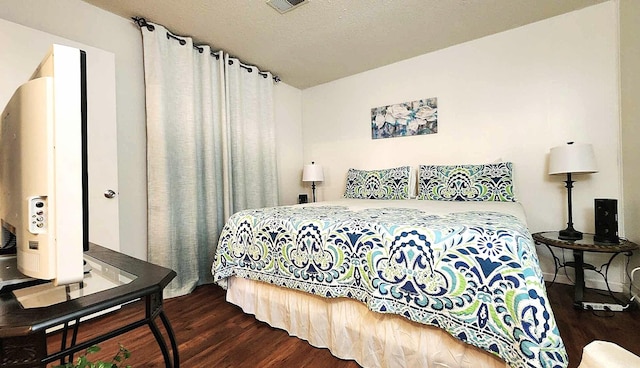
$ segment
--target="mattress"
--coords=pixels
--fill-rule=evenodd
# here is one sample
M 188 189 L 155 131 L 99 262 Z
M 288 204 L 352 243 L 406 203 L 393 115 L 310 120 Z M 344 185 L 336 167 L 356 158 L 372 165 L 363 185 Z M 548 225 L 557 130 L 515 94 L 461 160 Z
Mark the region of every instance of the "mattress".
M 534 245 L 526 226 L 526 220 L 521 204 L 513 202 L 450 202 L 415 200 L 345 200 L 300 206 L 289 206 L 243 211 L 233 215 L 223 229 L 212 269 L 215 281 L 229 289 L 229 277 L 243 278 L 316 295 L 330 305 L 334 300 L 349 299 L 348 304 L 359 305 L 379 314 L 404 319 L 420 327 L 435 326 L 448 333 L 449 337 L 477 347 L 515 367 L 566 367 L 567 357 L 547 297 Z M 292 326 L 278 326 L 291 332 Z M 337 357 L 336 347 L 328 346 Z

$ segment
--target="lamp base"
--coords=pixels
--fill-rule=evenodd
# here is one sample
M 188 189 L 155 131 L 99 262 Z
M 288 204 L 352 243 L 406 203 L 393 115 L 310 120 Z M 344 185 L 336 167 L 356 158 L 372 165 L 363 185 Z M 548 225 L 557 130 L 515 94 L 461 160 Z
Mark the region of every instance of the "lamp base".
M 568 228 L 563 230 L 560 230 L 559 233 L 558 238 L 564 240 L 579 240 L 583 238 L 583 233 L 574 229 L 571 227 Z

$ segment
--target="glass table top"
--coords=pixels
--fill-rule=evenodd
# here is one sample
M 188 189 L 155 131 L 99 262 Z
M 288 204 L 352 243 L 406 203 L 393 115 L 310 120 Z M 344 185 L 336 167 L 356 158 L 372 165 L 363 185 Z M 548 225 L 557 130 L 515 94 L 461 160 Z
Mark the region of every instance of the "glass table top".
M 84 279 L 80 282 L 67 285 L 54 286 L 52 282 L 27 287 L 13 290 L 14 295 L 23 308 L 33 308 L 44 307 L 79 298 L 85 296 L 99 292 L 132 282 L 137 277 L 132 274 L 111 265 L 105 263 L 85 254 L 84 259 L 88 268 L 88 272 L 85 271 Z

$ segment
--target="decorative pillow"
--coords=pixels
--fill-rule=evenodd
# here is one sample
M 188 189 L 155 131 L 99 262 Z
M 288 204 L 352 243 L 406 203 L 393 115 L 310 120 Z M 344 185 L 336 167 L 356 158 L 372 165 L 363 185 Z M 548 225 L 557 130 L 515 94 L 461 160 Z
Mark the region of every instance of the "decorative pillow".
M 512 162 L 503 162 L 494 164 L 474 165 L 419 165 L 418 199 L 446 201 L 516 201 L 513 191 L 512 168 Z
M 411 168 L 407 166 L 388 169 L 365 171 L 366 170 L 349 169 L 347 176 L 346 188 L 344 198 L 367 199 L 408 199 L 410 186 Z

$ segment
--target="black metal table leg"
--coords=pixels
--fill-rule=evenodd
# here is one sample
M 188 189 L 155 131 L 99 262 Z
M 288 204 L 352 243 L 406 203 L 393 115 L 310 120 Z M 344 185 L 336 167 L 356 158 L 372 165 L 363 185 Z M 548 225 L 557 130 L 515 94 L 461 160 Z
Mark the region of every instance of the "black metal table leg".
M 147 323 L 153 334 L 160 348 L 167 368 L 179 368 L 179 358 L 178 349 L 174 334 L 168 319 L 164 313 L 162 303 L 163 302 L 162 291 L 157 292 L 146 297 L 146 317 Z M 159 315 L 168 335 L 171 345 L 173 356 L 173 365 L 172 363 L 169 354 L 166 342 L 155 322 L 157 316 Z
M 552 249 L 550 245 L 545 243 L 541 243 L 546 246 L 554 260 L 554 276 L 551 282 L 550 283 L 552 286 L 555 282 L 559 269 L 564 266 L 560 259 L 556 256 Z M 534 240 L 535 244 L 540 244 L 540 242 Z
M 69 322 L 65 322 L 62 328 L 61 345 L 60 351 L 62 351 L 66 350 L 67 346 L 66 347 L 67 339 L 67 335 L 69 326 Z M 63 355 L 60 359 L 60 365 L 64 365 L 66 362 L 65 363 L 65 358 Z
M 60 351 L 64 351 L 68 349 L 72 349 L 76 344 L 78 332 L 80 321 L 80 319 L 74 319 L 74 324 L 72 330 L 72 337 L 70 345 L 67 347 L 66 345 L 68 336 L 67 336 L 70 325 L 70 321 L 65 322 L 62 329 L 61 346 Z M 70 352 L 68 356 L 62 356 L 60 359 L 60 365 L 64 365 L 66 363 L 73 363 L 74 353 Z
M 161 350 L 165 363 L 166 368 L 171 368 L 171 364 L 170 360 L 167 346 L 158 328 L 153 320 L 149 320 L 148 324 Z
M 584 265 L 583 250 L 573 250 L 575 271 L 575 276 L 576 278 L 574 288 L 574 307 L 578 308 L 582 308 L 582 302 L 584 298 L 585 281 L 584 278 Z
M 173 353 L 174 363 L 173 368 L 179 368 L 179 355 L 178 348 L 174 333 L 171 325 L 163 310 L 160 313 L 160 317 L 166 330 L 169 337 Z

